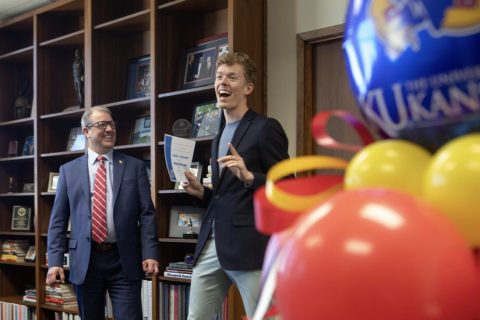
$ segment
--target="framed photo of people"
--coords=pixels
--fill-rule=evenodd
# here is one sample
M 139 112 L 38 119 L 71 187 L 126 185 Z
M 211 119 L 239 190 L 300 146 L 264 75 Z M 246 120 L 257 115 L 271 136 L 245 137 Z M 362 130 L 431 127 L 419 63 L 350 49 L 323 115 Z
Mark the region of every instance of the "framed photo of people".
M 194 46 L 184 49 L 179 65 L 179 90 L 181 90 L 208 85 L 213 84 L 215 79 L 215 67 L 217 59 L 220 53 L 228 52 L 228 39 L 226 33 L 213 37 L 201 40 Z
M 216 101 L 210 101 L 195 105 L 192 118 L 192 126 L 191 137 L 196 138 L 210 136 L 215 136 L 218 132 L 220 127 L 223 114 L 221 109 L 216 107 Z
M 151 85 L 150 68 L 150 56 L 141 56 L 129 60 L 128 67 L 127 94 L 127 99 L 132 99 L 149 96 L 150 92 Z

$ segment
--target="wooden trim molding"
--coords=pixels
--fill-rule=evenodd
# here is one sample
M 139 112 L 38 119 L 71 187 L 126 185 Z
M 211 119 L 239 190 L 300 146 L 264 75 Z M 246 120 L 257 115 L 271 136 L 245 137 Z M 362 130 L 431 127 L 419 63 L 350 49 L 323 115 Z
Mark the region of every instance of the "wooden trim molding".
M 311 136 L 310 122 L 314 115 L 313 69 L 313 63 L 312 59 L 313 45 L 320 43 L 338 39 L 343 37 L 345 24 L 342 24 L 333 26 L 297 34 L 297 124 L 297 147 L 296 152 L 297 156 L 312 154 L 314 153 L 314 145 Z

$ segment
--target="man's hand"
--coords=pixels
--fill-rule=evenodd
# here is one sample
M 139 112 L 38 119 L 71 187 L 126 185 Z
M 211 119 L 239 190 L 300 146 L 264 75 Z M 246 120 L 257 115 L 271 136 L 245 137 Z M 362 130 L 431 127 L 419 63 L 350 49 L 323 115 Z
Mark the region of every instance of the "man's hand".
M 147 274 L 146 275 L 150 276 L 159 274 L 159 262 L 153 259 L 147 259 L 142 262 L 143 271 Z
M 65 283 L 65 276 L 64 271 L 62 267 L 50 267 L 47 274 L 46 283 L 47 285 L 51 285 L 57 283 Z
M 204 195 L 204 188 L 201 184 L 197 179 L 194 174 L 189 171 L 191 170 L 187 170 L 186 172 L 185 170 L 185 175 L 188 180 L 188 182 L 184 182 L 183 181 L 182 186 L 187 193 L 200 199 L 203 199 Z
M 221 167 L 226 167 L 237 177 L 243 182 L 247 184 L 251 184 L 254 179 L 254 175 L 247 169 L 243 159 L 239 154 L 230 142 L 228 145 L 231 155 L 224 156 L 217 159 L 217 161 Z

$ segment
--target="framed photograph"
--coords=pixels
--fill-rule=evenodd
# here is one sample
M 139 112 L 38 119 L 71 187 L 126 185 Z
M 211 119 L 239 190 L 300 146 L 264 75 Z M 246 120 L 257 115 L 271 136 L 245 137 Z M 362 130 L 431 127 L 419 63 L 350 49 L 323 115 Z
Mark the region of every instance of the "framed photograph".
M 200 181 L 202 174 L 202 164 L 198 162 L 192 162 L 190 167 L 190 171 L 194 174 L 198 181 Z M 177 181 L 175 184 L 175 189 L 180 190 L 184 190 L 180 181 Z
M 36 255 L 36 251 L 35 246 L 29 246 L 25 257 L 25 261 L 30 262 L 34 262 L 35 260 Z
M 69 139 L 67 145 L 67 151 L 75 151 L 84 150 L 86 146 L 86 139 L 85 135 L 84 135 L 81 127 L 75 127 L 70 130 Z
M 225 33 L 222 35 L 200 41 L 195 46 L 185 49 L 181 56 L 179 71 L 180 78 L 179 85 L 180 90 L 213 84 L 215 79 L 215 69 L 217 58 L 221 49 L 223 52 L 228 51 L 228 39 Z
M 132 99 L 149 96 L 151 83 L 150 79 L 150 56 L 144 56 L 135 58 L 129 60 L 128 66 L 127 95 L 127 99 Z
M 148 114 L 146 115 L 142 115 L 138 117 L 135 121 L 135 125 L 131 136 L 131 144 L 148 143 L 150 143 L 151 135 L 151 122 L 150 115 Z
M 14 205 L 12 211 L 12 212 L 11 230 L 22 231 L 30 231 L 31 229 L 31 208 L 22 206 Z
M 222 110 L 216 107 L 216 102 L 214 101 L 203 103 L 195 106 L 192 119 L 192 126 L 191 137 L 194 138 L 209 136 L 215 136 L 219 131 L 223 115 Z
M 10 157 L 13 157 L 18 155 L 18 146 L 19 144 L 17 140 L 10 140 L 8 144 L 8 151 L 7 155 Z
M 33 183 L 25 183 L 24 182 L 22 191 L 25 193 L 32 193 L 34 192 L 34 188 L 35 184 Z
M 203 209 L 189 206 L 172 206 L 170 212 L 169 237 L 182 238 L 183 234 L 187 232 L 187 226 L 191 220 L 192 228 L 194 233 L 198 233 L 200 229 L 201 223 L 201 218 L 204 211 Z
M 57 172 L 50 172 L 48 185 L 47 192 L 56 192 L 59 175 L 59 173 Z
M 25 140 L 22 151 L 22 155 L 33 155 L 34 151 L 34 141 L 33 136 L 27 136 L 25 139 Z

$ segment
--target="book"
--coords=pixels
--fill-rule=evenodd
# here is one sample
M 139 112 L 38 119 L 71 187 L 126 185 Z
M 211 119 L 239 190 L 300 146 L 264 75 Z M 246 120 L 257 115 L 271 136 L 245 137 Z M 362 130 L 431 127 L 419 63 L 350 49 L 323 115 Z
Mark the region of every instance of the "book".
M 177 278 L 186 279 L 190 279 L 192 278 L 192 274 L 188 273 L 173 272 L 169 271 L 164 271 L 164 276 L 166 277 Z

